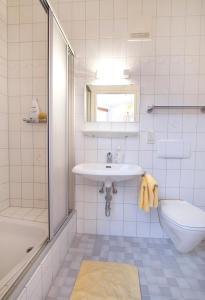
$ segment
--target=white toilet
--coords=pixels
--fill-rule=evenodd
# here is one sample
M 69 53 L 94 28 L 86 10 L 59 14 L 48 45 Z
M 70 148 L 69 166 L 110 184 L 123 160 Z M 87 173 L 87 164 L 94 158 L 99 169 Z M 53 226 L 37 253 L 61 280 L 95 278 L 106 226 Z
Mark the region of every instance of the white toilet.
M 161 200 L 159 210 L 160 221 L 163 228 L 167 234 L 173 242 L 177 250 L 184 253 L 188 252 L 194 249 L 205 237 L 205 211 L 199 208 L 194 206 L 187 202 L 179 200 Z

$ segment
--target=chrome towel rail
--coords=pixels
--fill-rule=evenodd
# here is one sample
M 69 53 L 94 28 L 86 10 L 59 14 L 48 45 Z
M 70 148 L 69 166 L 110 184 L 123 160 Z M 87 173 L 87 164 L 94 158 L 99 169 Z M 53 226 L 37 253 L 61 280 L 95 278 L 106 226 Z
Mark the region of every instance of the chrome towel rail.
M 183 105 L 185 106 L 181 105 L 170 106 L 166 105 L 148 105 L 147 108 L 147 112 L 150 113 L 154 111 L 156 109 L 200 109 L 201 112 L 205 113 L 205 106 L 199 106 L 189 105 L 191 106 Z

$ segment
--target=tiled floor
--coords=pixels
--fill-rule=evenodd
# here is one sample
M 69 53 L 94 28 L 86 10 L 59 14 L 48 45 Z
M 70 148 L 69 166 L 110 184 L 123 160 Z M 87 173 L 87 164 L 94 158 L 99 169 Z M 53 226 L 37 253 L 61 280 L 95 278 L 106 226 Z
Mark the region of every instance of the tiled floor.
M 48 222 L 48 210 L 46 209 L 31 208 L 13 207 L 9 207 L 4 210 L 0 212 L 0 216 L 24 220 L 37 222 L 46 223 Z
M 48 295 L 47 300 L 68 300 L 78 273 L 81 261 L 84 259 L 88 259 L 108 261 L 128 263 L 136 265 L 139 270 L 142 296 L 142 300 L 180 300 L 184 299 L 191 300 L 205 300 L 205 241 L 190 254 L 181 254 L 175 250 L 171 242 L 167 239 L 133 238 L 100 236 L 90 235 L 77 235 L 73 242 L 70 250 L 52 286 Z

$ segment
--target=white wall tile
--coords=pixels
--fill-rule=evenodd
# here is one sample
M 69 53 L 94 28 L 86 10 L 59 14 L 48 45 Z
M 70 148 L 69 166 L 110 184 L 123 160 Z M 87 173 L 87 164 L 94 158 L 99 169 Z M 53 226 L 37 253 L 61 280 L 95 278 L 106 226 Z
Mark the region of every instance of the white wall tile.
M 202 187 L 201 189 L 195 189 L 194 192 L 194 204 L 198 206 L 204 206 L 204 191 L 205 191 Z
M 196 152 L 196 157 L 195 157 L 196 159 L 195 164 L 195 168 L 198 170 L 202 170 L 204 169 L 203 164 L 205 157 L 205 152 Z
M 96 186 L 91 186 L 85 185 L 84 190 L 84 201 L 87 202 L 91 202 L 95 203 L 97 200 L 97 195 L 98 191 Z
M 184 201 L 186 201 L 190 203 L 195 204 L 194 201 L 194 189 L 192 188 L 181 188 L 180 191 L 180 196 L 179 198 Z
M 201 23 L 200 16 L 192 16 L 194 15 L 187 17 L 186 20 L 186 33 L 190 35 L 199 35 L 200 33 L 201 25 L 200 27 Z
M 137 207 L 136 205 L 126 204 L 124 206 L 124 220 L 127 221 L 136 221 L 137 217 Z
M 86 222 L 84 224 L 84 232 L 88 234 L 96 234 L 97 230 L 97 223 L 96 225 L 97 221 L 95 220 L 86 220 Z
M 123 234 L 123 222 L 121 221 L 111 221 L 110 224 L 110 234 L 113 235 L 122 236 Z
M 109 222 L 105 220 L 97 220 L 97 234 L 104 235 L 109 235 L 110 231 L 109 230 Z
M 166 182 L 166 186 L 169 187 L 178 187 L 180 183 L 180 171 L 178 170 L 169 170 L 167 173 Z
M 121 221 L 123 220 L 123 204 L 114 203 L 116 204 L 112 206 L 112 213 L 111 218 L 112 220 Z
M 171 1 L 169 0 L 157 0 L 157 15 L 160 16 L 170 16 L 171 12 Z
M 8 47 L 8 82 L 9 112 L 10 116 L 9 121 L 9 151 L 11 171 L 14 171 L 13 176 L 10 177 L 11 191 L 12 196 L 10 205 L 15 204 L 25 206 L 40 205 L 38 199 L 34 199 L 33 188 L 33 180 L 39 184 L 38 189 L 42 197 L 42 188 L 46 183 L 46 176 L 42 174 L 42 170 L 34 173 L 33 165 L 44 165 L 44 171 L 47 169 L 46 156 L 42 153 L 46 148 L 46 126 L 42 127 L 41 131 L 37 132 L 35 127 L 22 123 L 22 117 L 27 117 L 30 109 L 33 94 L 38 95 L 39 102 L 41 110 L 46 110 L 45 102 L 47 100 L 45 87 L 46 77 L 46 49 L 47 29 L 46 25 L 47 19 L 46 15 L 42 10 L 40 3 L 33 5 L 32 1 L 22 1 L 8 8 L 9 14 Z M 22 165 L 22 170 L 17 173 L 17 165 Z M 21 188 L 16 184 L 22 182 Z M 15 189 L 17 193 L 15 198 L 14 193 Z M 42 149 L 34 151 L 35 148 Z M 35 193 L 39 197 L 39 193 Z M 39 174 L 39 179 L 36 178 Z
M 199 0 L 187 0 L 187 14 L 190 15 L 200 15 L 201 11 L 201 1 Z
M 184 16 L 186 13 L 186 0 L 182 0 L 180 1 L 176 0 L 172 0 L 172 16 Z
M 85 219 L 96 219 L 97 213 L 97 207 L 96 203 L 92 203 L 86 202 L 84 206 L 84 215 Z
M 99 1 L 92 0 L 88 0 L 87 2 L 86 0 L 86 19 L 90 20 L 94 20 L 99 18 Z
M 156 238 L 162 238 L 163 236 L 163 232 L 161 227 L 159 223 L 151 223 L 150 226 L 150 233 L 151 237 Z
M 100 2 L 100 18 L 105 19 L 110 19 L 108 18 L 112 19 L 113 17 L 113 0 L 109 1 L 110 0 L 103 0 L 101 1 Z
M 195 171 L 195 188 L 203 189 L 204 187 L 204 181 L 203 179 L 205 175 L 205 171 L 203 170 L 199 170 Z
M 186 26 L 185 19 L 186 21 L 185 17 L 177 17 L 179 16 L 171 18 L 171 35 L 174 36 L 183 36 L 185 34 Z
M 137 235 L 140 237 L 150 237 L 150 223 L 141 222 L 137 222 Z
M 194 174 L 192 170 L 182 170 L 181 173 L 181 179 L 180 186 L 183 188 L 192 188 L 194 183 Z
M 123 234 L 126 236 L 131 237 L 135 237 L 137 234 L 137 222 L 124 222 L 124 230 Z

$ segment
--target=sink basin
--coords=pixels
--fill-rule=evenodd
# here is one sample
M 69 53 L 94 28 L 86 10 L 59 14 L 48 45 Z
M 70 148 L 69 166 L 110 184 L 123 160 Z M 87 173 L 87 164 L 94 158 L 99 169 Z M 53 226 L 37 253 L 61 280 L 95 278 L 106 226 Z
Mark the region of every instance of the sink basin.
M 96 163 L 85 163 L 77 165 L 73 168 L 72 172 L 77 175 L 81 175 L 88 179 L 95 181 L 99 181 L 104 182 L 106 186 L 110 186 L 112 182 L 116 182 L 128 180 L 132 179 L 140 175 L 143 175 L 144 171 L 143 170 L 140 166 L 133 164 L 116 164 Z

